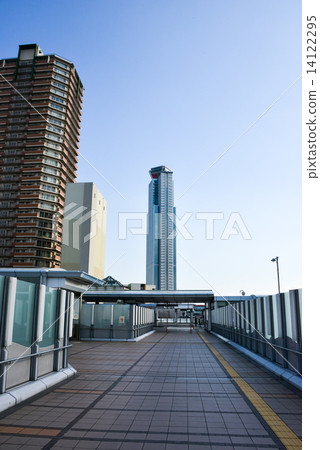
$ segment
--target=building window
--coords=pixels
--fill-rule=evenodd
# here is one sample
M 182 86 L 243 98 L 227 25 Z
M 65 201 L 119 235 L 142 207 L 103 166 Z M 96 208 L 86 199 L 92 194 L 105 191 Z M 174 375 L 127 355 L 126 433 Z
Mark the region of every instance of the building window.
M 43 172 L 55 175 L 58 175 L 59 177 L 60 174 L 58 170 L 46 167 L 44 167 L 43 170 Z
M 50 182 L 52 183 L 56 183 L 54 184 L 58 183 L 58 180 L 56 178 L 44 175 L 43 175 L 41 179 L 44 181 Z
M 65 112 L 65 108 L 59 105 L 53 103 L 49 103 L 49 106 L 60 111 L 61 111 Z
M 58 125 L 62 127 L 65 125 L 61 122 L 62 121 L 56 119 L 48 118 L 48 122 Z
M 57 89 L 53 88 L 49 91 L 57 95 L 61 95 L 59 96 L 66 98 L 68 97 L 66 93 L 60 91 Z
M 57 192 L 57 188 L 53 186 L 49 185 L 42 184 L 41 187 L 41 189 L 52 192 Z
M 54 157 L 58 159 L 61 159 L 61 155 L 59 153 L 52 150 L 47 150 L 47 148 L 44 152 L 46 155 Z
M 49 130 L 59 134 L 64 134 L 62 130 L 58 128 L 51 125 L 48 125 L 46 128 Z
M 69 77 L 69 74 L 65 71 L 54 67 L 53 71 L 54 69 L 54 73 L 55 72 L 59 74 L 63 75 L 67 77 Z
M 63 114 L 57 113 L 59 112 L 49 110 L 48 113 L 48 114 L 61 119 L 65 120 L 65 116 Z M 63 124 L 62 126 L 64 126 Z
M 49 139 L 59 142 L 63 142 L 63 139 L 61 137 L 57 136 L 54 135 L 50 133 L 46 133 L 45 137 L 48 139 Z
M 58 82 L 54 81 L 53 80 L 52 84 L 57 87 L 59 88 L 67 91 L 68 89 L 67 87 Z
M 58 75 L 54 74 L 53 73 L 53 78 L 60 81 L 65 83 L 68 84 L 68 80 Z
M 55 59 L 54 64 L 65 69 L 69 71 L 70 69 L 70 67 L 66 64 L 56 60 Z
M 55 101 L 56 102 L 60 103 L 64 105 L 68 104 L 67 103 L 65 100 L 61 99 L 60 98 L 53 95 L 52 96 L 51 94 L 50 99 Z
M 56 209 L 55 205 L 50 204 L 42 202 L 40 202 L 40 208 L 46 209 L 49 210 L 54 210 Z

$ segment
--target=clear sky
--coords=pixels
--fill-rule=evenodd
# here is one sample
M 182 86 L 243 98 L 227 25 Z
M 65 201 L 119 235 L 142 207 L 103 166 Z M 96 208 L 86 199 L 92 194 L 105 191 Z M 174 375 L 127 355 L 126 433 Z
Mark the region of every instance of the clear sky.
M 269 294 L 277 292 L 276 266 L 269 260 L 279 255 L 282 290 L 301 287 L 301 80 L 286 90 L 301 74 L 301 2 L 297 0 L 128 0 L 8 1 L 0 0 L 1 16 L 0 39 L 0 58 L 16 57 L 19 44 L 38 43 L 45 54 L 57 53 L 74 63 L 85 88 L 80 146 L 80 153 L 104 175 L 99 175 L 83 158 L 79 158 L 78 182 L 93 181 L 108 201 L 106 264 L 106 272 L 124 283 L 145 281 L 146 236 L 129 234 L 126 240 L 118 240 L 118 213 L 146 212 L 150 167 L 166 164 L 174 173 L 176 206 L 179 218 L 187 212 L 193 213 L 186 225 L 193 239 L 178 238 L 178 289 L 202 289 L 213 288 L 218 295 L 238 295 L 242 289 L 248 294 Z M 226 240 L 220 238 L 233 212 L 239 213 L 252 239 L 246 240 L 236 234 Z M 216 222 L 214 239 L 206 240 L 204 221 L 195 219 L 198 212 L 223 213 L 224 219 Z M 277 99 L 276 103 L 213 165 L 214 161 Z M 211 165 L 210 169 L 186 192 L 187 188 Z

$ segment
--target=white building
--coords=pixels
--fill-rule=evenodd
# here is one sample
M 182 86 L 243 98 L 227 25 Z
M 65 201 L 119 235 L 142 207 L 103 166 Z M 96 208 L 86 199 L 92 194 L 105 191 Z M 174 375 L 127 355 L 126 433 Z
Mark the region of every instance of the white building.
M 66 191 L 66 200 L 64 212 L 63 227 L 63 239 L 61 263 L 62 268 L 69 270 L 80 270 L 102 279 L 104 276 L 105 252 L 106 234 L 106 225 L 107 203 L 97 188 L 93 183 L 68 183 Z

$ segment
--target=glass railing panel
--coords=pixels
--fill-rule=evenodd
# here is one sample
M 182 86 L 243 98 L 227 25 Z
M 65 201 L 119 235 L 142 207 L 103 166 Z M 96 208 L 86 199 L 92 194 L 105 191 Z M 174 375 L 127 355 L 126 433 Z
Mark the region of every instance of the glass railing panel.
M 31 353 L 31 348 L 33 335 L 34 315 L 35 293 L 35 285 L 31 283 L 19 280 L 18 279 L 17 284 L 13 323 L 12 343 L 8 348 L 8 359 L 21 357 Z M 7 371 L 6 388 L 9 388 L 18 385 L 27 381 L 30 379 L 30 358 L 25 358 L 9 367 Z
M 55 329 L 56 329 L 55 325 L 57 317 L 57 296 L 58 292 L 57 289 L 50 288 L 46 287 L 45 298 L 44 316 L 43 329 L 43 334 L 42 339 L 39 344 L 41 348 L 50 346 L 54 345 L 55 337 Z

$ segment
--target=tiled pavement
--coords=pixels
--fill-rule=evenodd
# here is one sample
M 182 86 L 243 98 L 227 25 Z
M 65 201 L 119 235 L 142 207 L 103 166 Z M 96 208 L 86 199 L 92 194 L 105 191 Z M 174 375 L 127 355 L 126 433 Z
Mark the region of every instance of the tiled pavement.
M 0 415 L 0 449 L 74 448 L 93 449 L 142 449 L 146 450 L 175 449 L 187 450 L 226 449 L 251 449 L 286 448 L 262 416 L 249 400 L 198 333 L 179 329 L 166 333 L 158 332 L 137 343 L 74 343 L 71 352 L 70 362 L 79 371 L 77 376 L 46 394 L 22 404 Z M 262 403 L 270 406 L 276 414 L 297 436 L 301 438 L 301 398 L 299 394 L 285 385 L 273 376 L 259 368 L 226 344 L 208 333 L 202 334 L 246 383 L 254 389 Z M 287 448 L 301 448 L 293 445 Z

